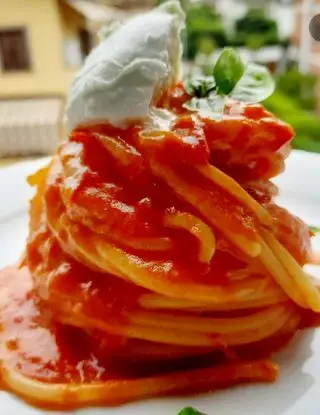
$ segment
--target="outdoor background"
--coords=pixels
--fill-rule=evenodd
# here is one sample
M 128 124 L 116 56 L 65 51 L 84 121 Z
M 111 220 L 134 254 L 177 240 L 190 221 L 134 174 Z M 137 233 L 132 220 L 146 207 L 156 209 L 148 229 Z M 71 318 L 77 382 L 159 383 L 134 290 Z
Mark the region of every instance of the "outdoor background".
M 9 157 L 50 154 L 64 135 L 63 126 L 63 111 L 66 96 L 71 80 L 98 39 L 97 33 L 103 25 L 109 25 L 116 21 L 123 21 L 162 2 L 161 0 L 0 0 L 0 157 L 3 165 Z M 183 36 L 184 48 L 184 73 L 210 73 L 221 48 L 231 46 L 237 48 L 245 61 L 252 60 L 267 65 L 277 79 L 277 90 L 264 104 L 279 117 L 292 125 L 296 131 L 293 147 L 307 151 L 320 153 L 320 42 L 313 39 L 309 32 L 309 24 L 313 16 L 320 14 L 320 0 L 208 0 L 204 1 L 180 0 L 187 16 L 187 28 Z

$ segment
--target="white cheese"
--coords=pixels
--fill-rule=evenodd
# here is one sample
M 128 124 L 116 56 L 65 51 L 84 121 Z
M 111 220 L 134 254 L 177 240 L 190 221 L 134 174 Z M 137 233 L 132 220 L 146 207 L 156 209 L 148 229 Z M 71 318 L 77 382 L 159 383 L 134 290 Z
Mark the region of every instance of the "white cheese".
M 131 120 L 150 120 L 154 111 L 152 104 L 153 98 L 159 93 L 160 89 L 167 90 L 179 77 L 181 54 L 180 32 L 184 25 L 185 19 L 179 1 L 173 0 L 149 12 L 132 19 L 107 36 L 88 56 L 82 69 L 76 77 L 71 87 L 66 110 L 66 121 L 68 131 L 79 125 L 100 121 L 123 127 Z

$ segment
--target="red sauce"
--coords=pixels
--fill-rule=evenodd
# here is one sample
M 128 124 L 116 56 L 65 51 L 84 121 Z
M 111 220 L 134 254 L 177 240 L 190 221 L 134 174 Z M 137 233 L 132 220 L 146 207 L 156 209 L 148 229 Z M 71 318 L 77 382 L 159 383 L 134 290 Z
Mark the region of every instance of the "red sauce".
M 266 179 L 273 177 L 280 173 L 284 167 L 283 162 L 284 158 L 288 153 L 288 145 L 294 134 L 293 129 L 275 117 L 262 106 L 258 104 L 252 105 L 231 101 L 225 108 L 222 120 L 203 120 L 203 131 L 210 150 L 210 162 L 241 183 L 249 180 Z M 178 115 L 187 113 L 182 104 L 191 98 L 184 91 L 182 84 L 178 84 L 171 92 L 169 105 Z
M 240 235 L 251 243 L 258 241 L 260 223 L 254 214 L 234 196 L 199 172 L 196 167 L 208 167 L 210 163 L 230 175 L 272 213 L 278 238 L 302 265 L 307 261 L 310 247 L 309 234 L 304 224 L 281 209 L 271 205 L 274 189 L 267 180 L 281 171 L 292 130 L 258 105 L 247 106 L 236 103 L 228 104 L 221 120 L 212 120 L 184 111 L 183 104 L 189 97 L 179 84 L 165 100 L 177 116 L 169 131 L 160 131 L 141 137 L 142 126 L 138 123 L 124 130 L 104 124 L 76 129 L 60 147 L 50 166 L 32 177 L 30 181 L 39 188 L 31 204 L 30 233 L 26 249 L 26 269 L 9 268 L 0 273 L 0 359 L 2 366 L 18 372 L 27 377 L 49 383 L 76 383 L 120 379 L 137 378 L 237 359 L 250 351 L 266 350 L 270 353 L 284 344 L 292 334 L 251 345 L 247 348 L 230 349 L 221 344 L 222 350 L 211 350 L 218 336 L 208 334 L 211 343 L 205 347 L 177 346 L 136 339 L 125 334 L 133 325 L 130 318 L 142 310 L 139 302 L 143 295 L 153 294 L 144 280 L 134 284 L 122 271 L 120 265 L 136 267 L 147 275 L 148 283 L 178 285 L 182 294 L 196 286 L 206 290 L 215 286 L 225 289 L 234 286 L 229 273 L 245 268 L 250 261 L 246 255 L 228 239 L 225 229 Z M 215 252 L 209 264 L 199 260 L 200 242 L 189 229 L 165 227 L 164 218 L 167 213 L 180 211 L 197 217 L 212 228 L 216 240 Z M 196 203 L 191 203 L 177 188 L 184 186 L 198 196 Z M 164 249 L 149 249 L 144 240 L 168 243 Z M 117 268 L 108 257 L 120 253 L 121 262 Z M 198 313 L 170 310 L 172 316 Z M 243 316 L 243 311 L 233 311 L 234 316 Z M 274 370 L 264 377 L 274 379 Z M 231 368 L 228 373 L 235 377 L 236 370 Z M 262 277 L 259 268 L 253 274 Z M 209 215 L 198 207 L 206 207 Z M 140 361 L 148 361 L 148 365 L 141 365 Z M 103 245 L 103 253 L 96 248 Z
M 7 369 L 16 371 L 29 378 L 39 380 L 46 383 L 80 383 L 113 379 L 125 379 L 164 372 L 166 370 L 173 370 L 173 364 L 168 368 L 161 363 L 155 363 L 142 369 L 138 361 L 143 360 L 153 360 L 153 356 L 141 356 L 138 350 L 145 347 L 144 341 L 130 340 L 93 330 L 89 336 L 86 332 L 71 326 L 64 326 L 54 321 L 47 307 L 43 307 L 34 292 L 32 279 L 26 267 L 20 270 L 14 267 L 3 270 L 0 274 L 0 290 L 1 294 L 0 315 L 1 326 L 0 335 L 0 360 Z M 64 280 L 67 285 L 62 287 L 58 284 L 54 289 L 75 289 L 72 282 Z M 94 307 L 94 301 L 99 302 L 99 298 L 93 294 L 90 304 Z M 181 348 L 187 354 L 201 353 L 200 349 L 193 351 L 191 347 L 187 353 Z M 170 356 L 170 347 L 164 355 L 166 360 Z M 81 286 L 82 291 L 90 291 L 91 287 Z M 105 310 L 98 310 L 100 316 L 104 315 Z M 133 350 L 137 351 L 136 358 L 132 354 Z M 108 296 L 104 298 L 107 307 Z
M 13 267 L 3 270 L 0 274 L 0 290 L 6 297 L 1 301 L 0 312 L 1 325 L 0 336 L 0 358 L 2 365 L 11 370 L 16 371 L 29 378 L 41 381 L 45 383 L 79 383 L 133 378 L 147 376 L 189 368 L 210 365 L 214 363 L 220 363 L 240 358 L 259 358 L 267 356 L 283 347 L 292 338 L 292 333 L 254 344 L 227 351 L 223 354 L 218 351 L 213 352 L 209 349 L 176 347 L 176 351 L 168 346 L 163 346 L 164 353 L 162 357 L 159 347 L 152 348 L 152 343 L 135 340 L 130 340 L 93 330 L 90 334 L 71 326 L 64 326 L 53 321 L 47 308 L 43 308 L 34 292 L 32 279 L 27 268 L 19 269 Z M 197 356 L 207 355 L 207 358 L 185 359 L 193 354 Z M 140 361 L 150 361 L 147 365 L 141 365 Z M 179 361 L 179 356 L 185 356 L 184 360 Z M 163 358 L 170 363 L 163 363 Z M 172 363 L 171 359 L 175 359 L 176 363 Z M 146 356 L 145 351 L 151 354 Z
M 0 273 L 0 291 L 6 296 L 1 299 L 0 314 L 1 327 L 0 334 L 0 360 L 6 369 L 16 371 L 29 378 L 41 381 L 45 383 L 79 383 L 134 378 L 144 376 L 151 376 L 162 373 L 178 370 L 225 361 L 227 356 L 218 351 L 213 352 L 208 349 L 163 346 L 163 353 L 159 347 L 148 342 L 136 340 L 130 340 L 93 330 L 88 333 L 71 326 L 64 326 L 54 321 L 47 307 L 42 308 L 42 303 L 35 294 L 32 279 L 27 268 L 19 269 L 12 267 L 4 270 Z M 208 354 L 208 359 L 199 358 L 195 361 L 186 357 L 194 355 L 202 356 Z M 65 281 L 69 286 L 61 288 L 73 289 L 72 283 Z M 150 361 L 147 365 L 141 366 L 140 361 Z M 175 359 L 177 363 L 172 363 L 171 359 Z M 180 356 L 184 356 L 183 360 L 179 361 Z M 168 364 L 163 362 L 169 360 Z
M 68 348 L 64 341 L 60 345 L 60 337 L 57 333 L 57 328 L 52 323 L 49 314 L 44 313 L 37 303 L 34 294 L 32 280 L 30 274 L 26 268 L 19 271 L 15 268 L 8 268 L 0 273 L 0 293 L 5 296 L 1 302 L 0 310 L 1 322 L 0 343 L 1 351 L 0 356 L 2 363 L 28 377 L 47 382 L 64 382 L 79 381 L 79 374 L 75 367 L 82 361 L 89 364 L 89 355 L 83 356 L 83 360 L 76 358 L 75 351 Z
M 244 267 L 247 260 L 232 243 L 222 236 L 223 229 L 229 229 L 253 242 L 257 240 L 259 224 L 254 214 L 226 190 L 204 177 L 193 167 L 208 165 L 209 161 L 238 180 L 244 188 L 251 188 L 251 195 L 268 203 L 273 199 L 266 179 L 275 173 L 274 169 L 278 162 L 283 163 L 284 157 L 280 150 L 292 138 L 292 130 L 259 105 L 245 105 L 238 103 L 227 104 L 222 120 L 203 119 L 199 115 L 182 112 L 182 106 L 187 97 L 179 84 L 169 97 L 169 107 L 180 114 L 172 124 L 171 131 L 159 131 L 149 138 L 140 139 L 142 126 L 137 124 L 124 130 L 104 124 L 80 128 L 73 131 L 67 142 L 62 144 L 58 152 L 59 160 L 51 167 L 46 184 L 39 189 L 43 196 L 48 217 L 59 218 L 65 215 L 64 227 L 71 227 L 74 235 L 80 235 L 90 250 L 91 239 L 95 234 L 131 254 L 131 261 L 142 266 L 150 275 L 150 279 L 160 279 L 182 284 L 194 283 L 211 285 L 228 283 L 228 273 Z M 165 175 L 170 169 L 191 187 L 199 192 L 198 205 L 208 206 L 222 229 L 214 229 L 218 247 L 210 264 L 199 263 L 199 241 L 186 230 L 164 227 L 163 218 L 168 209 L 187 212 L 207 221 L 197 209 L 177 194 L 170 184 L 170 177 Z M 50 225 L 44 240 L 35 227 L 35 235 L 31 232 L 28 248 L 28 264 L 31 269 L 43 266 L 44 257 L 43 244 L 58 237 L 59 243 L 53 243 L 54 254 L 46 253 L 51 274 L 57 267 L 57 261 L 50 264 L 60 244 L 63 251 L 75 259 L 64 280 L 73 281 L 73 275 L 89 275 L 88 281 L 100 281 L 91 269 L 91 265 L 72 247 L 63 227 L 57 234 Z M 266 206 L 279 224 L 279 238 L 302 264 L 306 261 L 310 248 L 310 239 L 304 224 L 285 216 L 281 210 Z M 134 243 L 145 238 L 169 238 L 173 245 L 169 250 L 149 251 Z M 108 284 L 122 284 L 123 288 L 116 287 L 115 292 L 126 292 L 127 283 L 106 275 L 106 288 L 112 291 Z M 164 176 L 154 175 L 152 168 L 157 162 L 161 166 Z M 260 162 L 272 169 L 263 173 Z M 44 268 L 43 273 L 48 275 L 48 269 Z M 126 300 L 120 300 L 130 308 Z M 38 205 L 42 203 L 40 193 Z M 137 298 L 133 293 L 130 298 Z

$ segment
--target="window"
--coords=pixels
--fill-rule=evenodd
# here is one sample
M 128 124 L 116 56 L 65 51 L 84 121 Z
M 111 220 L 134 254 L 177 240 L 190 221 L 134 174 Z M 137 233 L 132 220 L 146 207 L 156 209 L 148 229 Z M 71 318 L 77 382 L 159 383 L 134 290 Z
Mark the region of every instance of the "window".
M 21 71 L 30 69 L 30 61 L 28 48 L 27 41 L 26 31 L 23 29 L 10 29 L 8 30 L 0 30 L 0 60 L 3 72 Z

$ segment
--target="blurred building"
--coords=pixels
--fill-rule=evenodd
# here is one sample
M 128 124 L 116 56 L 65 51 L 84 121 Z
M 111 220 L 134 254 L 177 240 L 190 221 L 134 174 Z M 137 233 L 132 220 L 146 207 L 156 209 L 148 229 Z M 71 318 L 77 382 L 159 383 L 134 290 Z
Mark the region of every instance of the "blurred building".
M 126 19 L 130 13 L 93 2 L 77 0 L 0 0 L 0 156 L 21 153 L 49 152 L 54 149 L 61 134 L 60 130 L 64 101 L 71 81 L 95 42 L 97 32 L 101 25 L 109 21 Z
M 320 42 L 313 39 L 309 31 L 309 25 L 312 17 L 320 13 L 320 0 L 297 0 L 296 5 L 296 14 L 295 27 L 293 37 L 293 44 L 300 48 L 299 65 L 301 70 L 306 72 L 312 70 L 320 71 Z
M 311 20 L 315 15 L 320 14 L 320 0 L 297 0 L 295 4 L 296 15 L 294 33 L 293 32 L 292 43 L 298 48 L 298 58 L 299 68 L 301 72 L 310 73 L 308 72 L 315 74 L 318 78 L 318 93 L 319 101 L 318 110 L 320 113 L 320 42 L 313 39 L 309 31 L 309 25 Z
M 278 26 L 281 37 L 287 37 L 292 33 L 294 25 L 294 7 L 293 7 L 295 0 L 209 0 L 210 3 L 215 5 L 218 12 L 222 14 L 225 24 L 231 29 L 233 26 L 235 20 L 243 16 L 249 8 L 264 9 L 270 17 L 274 19 L 278 24 Z

